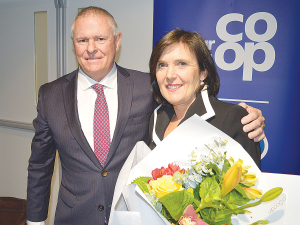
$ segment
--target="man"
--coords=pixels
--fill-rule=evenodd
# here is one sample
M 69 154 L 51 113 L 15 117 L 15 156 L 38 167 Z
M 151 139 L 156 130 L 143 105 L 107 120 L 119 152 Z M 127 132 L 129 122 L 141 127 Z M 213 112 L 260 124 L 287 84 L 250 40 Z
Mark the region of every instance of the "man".
M 150 89 L 150 80 L 148 74 L 122 68 L 114 63 L 115 55 L 120 46 L 121 36 L 113 17 L 104 9 L 93 7 L 89 7 L 81 11 L 76 17 L 72 26 L 72 37 L 79 68 L 71 73 L 41 87 L 39 93 L 38 113 L 37 117 L 33 122 L 36 132 L 32 142 L 32 153 L 29 160 L 28 175 L 27 204 L 27 217 L 28 221 L 36 222 L 43 221 L 47 218 L 51 179 L 52 175 L 56 149 L 59 153 L 62 166 L 62 176 L 55 218 L 55 224 L 103 224 L 107 223 L 114 191 L 115 183 L 122 165 L 137 141 L 144 141 L 149 144 L 148 126 L 150 117 L 154 109 L 154 103 Z M 251 131 L 253 126 L 259 128 L 254 131 L 254 135 L 263 138 L 263 118 L 257 109 L 255 113 L 251 113 L 245 119 L 247 123 L 255 118 L 260 117 L 247 126 Z M 102 86 L 105 97 L 99 97 L 98 83 Z M 108 147 L 107 156 L 104 150 L 98 150 L 99 145 Z M 44 224 L 30 222 L 27 224 Z M 104 119 L 97 118 L 104 115 Z M 101 128 L 97 126 L 103 126 L 108 129 Z M 101 102 L 101 107 L 97 104 Z M 96 110 L 105 110 L 100 112 Z M 101 134 L 97 133 L 99 129 Z

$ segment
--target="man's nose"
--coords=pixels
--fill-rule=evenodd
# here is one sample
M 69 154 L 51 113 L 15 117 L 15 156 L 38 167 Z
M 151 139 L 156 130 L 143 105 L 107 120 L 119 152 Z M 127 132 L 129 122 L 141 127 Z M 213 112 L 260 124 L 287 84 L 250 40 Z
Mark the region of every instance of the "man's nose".
M 94 40 L 92 39 L 91 38 L 88 42 L 87 51 L 90 53 L 94 53 L 96 50 L 96 44 Z

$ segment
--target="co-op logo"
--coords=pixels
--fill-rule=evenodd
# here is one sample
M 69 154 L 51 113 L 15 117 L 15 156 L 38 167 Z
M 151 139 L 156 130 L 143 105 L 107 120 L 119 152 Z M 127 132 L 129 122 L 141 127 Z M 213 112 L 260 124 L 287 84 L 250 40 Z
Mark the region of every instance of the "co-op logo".
M 252 81 L 252 75 L 253 69 L 261 72 L 269 70 L 273 66 L 275 59 L 275 51 L 273 47 L 268 41 L 273 38 L 277 30 L 277 22 L 274 16 L 269 13 L 265 12 L 259 12 L 252 15 L 246 20 L 245 25 L 245 35 L 254 42 L 245 42 L 245 47 L 241 46 L 238 42 L 243 39 L 243 33 L 232 34 L 228 33 L 226 28 L 229 23 L 235 21 L 243 23 L 244 18 L 242 14 L 234 13 L 228 14 L 220 18 L 216 26 L 216 31 L 219 38 L 225 42 L 218 46 L 215 52 L 215 60 L 218 67 L 222 69 L 227 71 L 231 71 L 235 70 L 239 68 L 243 65 L 243 81 Z M 255 30 L 255 25 L 258 20 L 264 20 L 267 24 L 267 28 L 264 34 L 257 34 Z M 259 50 L 259 49 L 264 51 L 265 55 L 265 58 L 263 62 L 259 64 L 256 63 L 253 58 L 255 51 Z M 227 63 L 224 59 L 224 55 L 227 49 L 233 49 L 235 53 L 235 60 L 231 63 Z

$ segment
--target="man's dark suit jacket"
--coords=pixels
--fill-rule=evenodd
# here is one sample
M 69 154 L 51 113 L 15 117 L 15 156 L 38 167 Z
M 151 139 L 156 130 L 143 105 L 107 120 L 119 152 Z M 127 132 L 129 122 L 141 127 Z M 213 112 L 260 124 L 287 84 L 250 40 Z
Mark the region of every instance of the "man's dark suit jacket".
M 118 98 L 118 116 L 114 134 L 111 145 L 105 165 L 102 167 L 85 137 L 80 124 L 77 107 L 77 84 L 78 70 L 75 71 L 41 87 L 39 93 L 39 100 L 37 108 L 38 114 L 33 123 L 35 130 L 35 135 L 32 142 L 32 153 L 29 160 L 28 175 L 27 204 L 27 219 L 31 221 L 42 221 L 47 218 L 51 179 L 54 165 L 56 149 L 58 150 L 62 167 L 62 176 L 55 218 L 55 224 L 69 225 L 98 224 L 104 224 L 105 218 L 109 216 L 116 180 L 122 166 L 137 141 L 144 141 L 149 145 L 149 120 L 154 108 L 154 103 L 150 88 L 150 78 L 148 74 L 130 70 L 117 66 Z
M 260 169 L 260 163 L 261 153 L 259 143 L 255 143 L 254 141 L 249 139 L 247 135 L 243 130 L 243 126 L 241 123 L 241 119 L 248 114 L 246 110 L 240 106 L 220 101 L 216 97 L 210 96 L 209 99 L 211 105 L 215 112 L 215 116 L 214 116 L 206 121 L 211 124 L 225 133 L 242 145 L 242 146 L 249 154 L 253 159 Z M 166 129 L 170 122 L 174 114 L 174 109 L 170 106 L 163 106 L 158 109 L 157 114 L 157 119 L 155 127 L 155 131 L 159 139 L 162 140 Z M 198 93 L 195 101 L 191 105 L 188 110 L 185 116 L 181 121 L 180 124 L 195 114 L 201 116 L 206 113 L 206 110 L 200 93 Z M 149 130 L 151 138 L 152 138 L 154 119 L 152 115 L 150 122 Z M 156 146 L 152 140 L 149 147 L 152 149 Z

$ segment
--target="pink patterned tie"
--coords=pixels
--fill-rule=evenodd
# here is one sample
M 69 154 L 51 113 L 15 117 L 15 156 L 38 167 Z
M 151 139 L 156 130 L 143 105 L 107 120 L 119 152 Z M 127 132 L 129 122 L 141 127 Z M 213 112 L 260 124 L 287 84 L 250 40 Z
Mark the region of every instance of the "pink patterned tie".
M 109 115 L 108 108 L 103 90 L 103 85 L 99 84 L 96 84 L 91 87 L 96 91 L 97 95 L 96 102 L 95 100 L 94 119 L 93 125 L 94 145 L 94 152 L 103 167 L 105 163 L 109 150 L 111 142 L 110 140 L 110 136 Z

